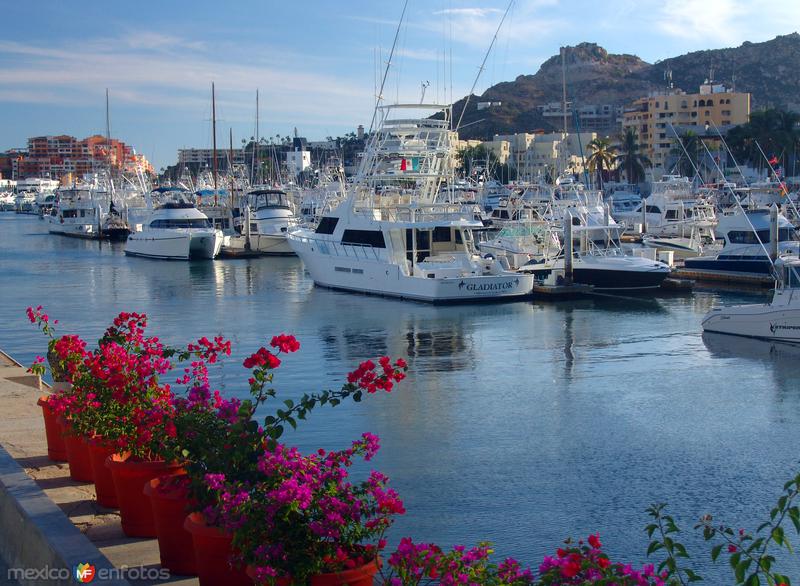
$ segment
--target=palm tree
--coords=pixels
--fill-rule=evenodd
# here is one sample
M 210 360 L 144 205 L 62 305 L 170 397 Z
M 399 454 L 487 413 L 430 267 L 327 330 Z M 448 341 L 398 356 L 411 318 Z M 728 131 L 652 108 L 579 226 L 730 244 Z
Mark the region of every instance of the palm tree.
M 675 168 L 678 173 L 684 176 L 692 178 L 696 175 L 700 165 L 700 153 L 703 147 L 700 136 L 693 131 L 689 130 L 684 134 L 675 138 L 675 145 L 670 151 L 670 155 L 676 157 Z
M 587 160 L 588 168 L 590 172 L 597 173 L 598 184 L 602 190 L 603 178 L 604 171 L 612 169 L 616 160 L 616 147 L 612 146 L 608 137 L 604 138 L 595 138 L 586 146 L 592 151 Z
M 650 159 L 645 155 L 639 152 L 640 146 L 638 142 L 638 135 L 635 129 L 631 128 L 627 128 L 625 132 L 619 136 L 620 144 L 619 150 L 622 151 L 616 157 L 619 167 L 624 169 L 628 183 L 637 184 L 644 180 L 645 168 L 652 166 Z

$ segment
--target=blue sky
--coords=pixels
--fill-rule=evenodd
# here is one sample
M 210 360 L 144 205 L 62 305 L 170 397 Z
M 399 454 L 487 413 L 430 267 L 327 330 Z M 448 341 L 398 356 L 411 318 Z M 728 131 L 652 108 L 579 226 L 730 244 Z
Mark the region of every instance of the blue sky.
M 131 144 L 160 167 L 175 162 L 177 148 L 211 146 L 210 82 L 217 84 L 218 143 L 227 144 L 230 127 L 236 144 L 254 134 L 255 90 L 261 91 L 261 135 L 290 134 L 294 127 L 310 140 L 343 134 L 370 120 L 377 72 L 386 60 L 402 7 L 401 0 L 360 0 L 333 2 L 323 0 L 210 2 L 206 0 L 180 1 L 103 2 L 38 0 L 3 4 L 0 40 L 0 150 L 25 145 L 28 136 L 66 133 L 81 137 L 105 130 L 104 92 L 110 90 L 112 134 Z M 593 41 L 615 53 L 633 53 L 650 62 L 697 49 L 737 46 L 744 41 L 762 41 L 800 29 L 800 3 L 795 0 L 609 0 L 516 0 L 477 88 L 479 93 L 492 84 L 533 72 L 562 45 Z M 407 22 L 400 35 L 399 50 L 384 93 L 387 99 L 419 100 L 422 81 L 430 81 L 425 100 L 459 98 L 468 92 L 507 0 L 409 0 Z

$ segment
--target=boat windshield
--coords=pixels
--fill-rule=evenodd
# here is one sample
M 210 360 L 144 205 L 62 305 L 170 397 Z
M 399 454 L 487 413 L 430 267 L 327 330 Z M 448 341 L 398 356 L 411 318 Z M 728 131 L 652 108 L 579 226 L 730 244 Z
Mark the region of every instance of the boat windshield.
M 187 219 L 161 219 L 153 220 L 150 224 L 150 228 L 164 228 L 168 229 L 183 228 L 211 228 L 213 227 L 210 220 L 206 218 L 199 218 Z
M 753 244 L 766 243 L 770 242 L 770 229 L 758 230 L 758 238 L 756 238 L 756 233 L 751 230 L 732 230 L 727 233 L 728 239 L 732 244 Z M 780 242 L 797 240 L 795 229 L 786 227 L 778 229 L 778 241 Z

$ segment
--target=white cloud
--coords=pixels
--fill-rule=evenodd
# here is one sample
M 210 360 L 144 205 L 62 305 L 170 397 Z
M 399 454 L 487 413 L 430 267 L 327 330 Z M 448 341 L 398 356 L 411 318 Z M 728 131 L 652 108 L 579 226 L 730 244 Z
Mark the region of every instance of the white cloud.
M 105 88 L 111 88 L 116 102 L 171 108 L 201 108 L 210 101 L 210 83 L 216 80 L 218 96 L 227 96 L 230 115 L 252 115 L 255 89 L 260 87 L 263 107 L 272 113 L 281 113 L 292 118 L 326 120 L 340 116 L 366 117 L 371 109 L 371 91 L 357 78 L 349 80 L 338 76 L 299 70 L 288 65 L 277 67 L 257 59 L 237 60 L 229 55 L 223 60 L 199 44 L 175 36 L 148 33 L 125 36 L 122 40 L 91 39 L 55 47 L 44 47 L 30 43 L 0 41 L 0 102 L 39 102 L 72 105 L 90 102 L 90 96 L 102 94 Z

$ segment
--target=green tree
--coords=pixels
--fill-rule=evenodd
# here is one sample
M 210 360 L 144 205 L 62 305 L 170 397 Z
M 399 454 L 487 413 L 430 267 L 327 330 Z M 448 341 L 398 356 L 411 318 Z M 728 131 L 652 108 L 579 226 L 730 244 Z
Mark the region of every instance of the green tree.
M 652 166 L 650 159 L 640 151 L 640 146 L 638 142 L 638 135 L 635 129 L 629 128 L 619 136 L 620 143 L 619 152 L 616 158 L 618 166 L 625 171 L 627 181 L 632 184 L 637 184 L 643 181 L 645 176 L 645 168 Z
M 598 182 L 599 187 L 602 189 L 605 173 L 613 169 L 617 160 L 616 147 L 611 144 L 609 137 L 601 138 L 598 137 L 589 142 L 587 146 L 590 151 L 590 155 L 587 159 L 587 163 L 589 171 L 597 174 Z
M 797 157 L 797 148 L 800 143 L 800 114 L 775 108 L 752 113 L 749 122 L 732 129 L 728 133 L 727 141 L 734 155 L 740 163 L 748 162 L 760 167 L 766 164 L 760 150 L 759 145 L 767 156 L 776 156 L 787 171 L 795 166 Z
M 671 149 L 670 153 L 678 158 L 675 167 L 678 173 L 687 177 L 693 178 L 699 168 L 700 153 L 703 148 L 700 136 L 689 129 L 686 133 L 675 139 L 675 146 Z

